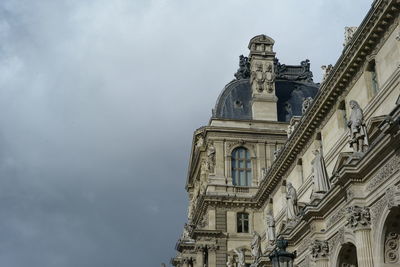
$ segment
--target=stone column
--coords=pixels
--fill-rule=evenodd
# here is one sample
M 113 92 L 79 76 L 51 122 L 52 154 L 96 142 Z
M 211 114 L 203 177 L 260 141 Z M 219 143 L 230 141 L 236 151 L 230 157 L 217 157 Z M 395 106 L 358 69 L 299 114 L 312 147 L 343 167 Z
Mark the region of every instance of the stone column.
M 316 267 L 329 267 L 329 246 L 327 241 L 315 240 L 311 243 L 310 249 L 313 260 L 314 259 Z
M 374 267 L 373 261 L 373 257 L 371 237 L 371 221 L 369 208 L 367 207 L 352 206 L 347 208 L 347 224 L 349 228 L 353 230 L 356 240 L 357 257 L 358 267 Z
M 200 245 L 196 247 L 196 266 L 199 267 L 204 267 L 204 246 Z

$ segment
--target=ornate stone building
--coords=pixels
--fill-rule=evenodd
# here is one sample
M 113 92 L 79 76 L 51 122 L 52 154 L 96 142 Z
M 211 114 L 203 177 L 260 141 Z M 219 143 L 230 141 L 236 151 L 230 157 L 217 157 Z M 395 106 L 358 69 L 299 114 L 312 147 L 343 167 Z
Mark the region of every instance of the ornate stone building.
M 274 41 L 269 36 L 259 35 L 250 40 L 248 57 L 241 56 L 235 79 L 226 85 L 219 97 L 208 125 L 200 128 L 194 132 L 186 188 L 189 195 L 188 220 L 176 245 L 177 255 L 170 262 L 175 266 L 272 266 L 268 257 L 275 248 L 277 240 L 284 239 L 288 241 L 288 252 L 295 252 L 294 266 L 372 266 L 400 266 L 400 53 L 399 0 L 376 0 L 360 26 L 348 28 L 343 51 L 335 65 L 323 66 L 325 73 L 321 84 L 314 83 L 308 59 L 297 65 L 280 64 L 273 51 Z

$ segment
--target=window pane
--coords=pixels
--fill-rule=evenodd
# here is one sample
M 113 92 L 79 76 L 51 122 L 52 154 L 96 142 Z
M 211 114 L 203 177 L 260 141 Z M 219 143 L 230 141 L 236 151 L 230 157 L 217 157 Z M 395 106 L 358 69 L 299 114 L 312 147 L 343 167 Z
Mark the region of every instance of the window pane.
M 246 150 L 246 158 L 249 159 L 250 159 L 250 155 L 248 150 Z
M 241 149 L 239 149 L 239 158 L 244 158 L 244 151 L 241 147 Z
M 239 185 L 245 185 L 245 178 L 246 180 L 245 175 L 245 171 L 240 171 L 240 176 L 239 174 L 240 177 L 239 182 L 240 180 Z
M 245 161 L 241 160 L 239 162 L 239 168 L 244 168 L 245 166 L 244 167 L 244 162 Z
M 251 161 L 247 161 L 246 164 L 246 168 L 251 169 Z

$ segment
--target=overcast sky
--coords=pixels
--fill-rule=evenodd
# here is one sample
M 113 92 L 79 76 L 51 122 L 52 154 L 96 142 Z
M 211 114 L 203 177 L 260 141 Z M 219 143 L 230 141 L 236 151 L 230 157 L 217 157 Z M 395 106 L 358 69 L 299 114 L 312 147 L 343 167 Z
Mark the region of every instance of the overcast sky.
M 251 0 L 198 0 L 0 0 L 0 266 L 15 267 L 152 267 L 168 261 L 175 254 L 174 247 L 186 219 L 187 197 L 184 189 L 193 130 L 207 123 L 218 95 L 238 67 L 238 55 L 248 53 L 247 47 L 249 39 L 258 34 L 267 34 L 275 40 L 275 52 L 282 63 L 297 64 L 306 58 L 310 59 L 316 83 L 321 79 L 321 65 L 335 63 L 342 50 L 344 26 L 358 26 L 371 5 L 371 0 Z

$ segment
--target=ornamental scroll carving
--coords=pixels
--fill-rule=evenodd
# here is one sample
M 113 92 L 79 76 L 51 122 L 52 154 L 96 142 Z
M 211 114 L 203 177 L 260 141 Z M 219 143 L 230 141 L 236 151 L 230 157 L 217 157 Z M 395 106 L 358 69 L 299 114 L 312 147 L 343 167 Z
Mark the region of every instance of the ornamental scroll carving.
M 396 263 L 400 263 L 399 256 L 399 251 L 400 243 L 399 245 L 400 238 L 399 234 L 398 234 L 394 232 L 389 232 L 391 233 L 388 233 L 385 239 L 385 263 L 396 264 Z
M 329 256 L 329 246 L 327 241 L 315 240 L 311 243 L 310 248 L 311 254 L 313 258 L 313 259 L 317 259 L 324 258 Z
M 347 224 L 350 228 L 355 229 L 363 227 L 369 227 L 371 223 L 371 218 L 370 214 L 369 207 L 351 206 L 346 209 L 347 215 L 346 213 Z
M 396 153 L 394 157 L 393 157 L 382 167 L 378 170 L 377 174 L 373 177 L 369 183 L 366 188 L 368 191 L 372 191 L 380 185 L 391 176 L 397 172 L 400 168 L 400 154 Z

